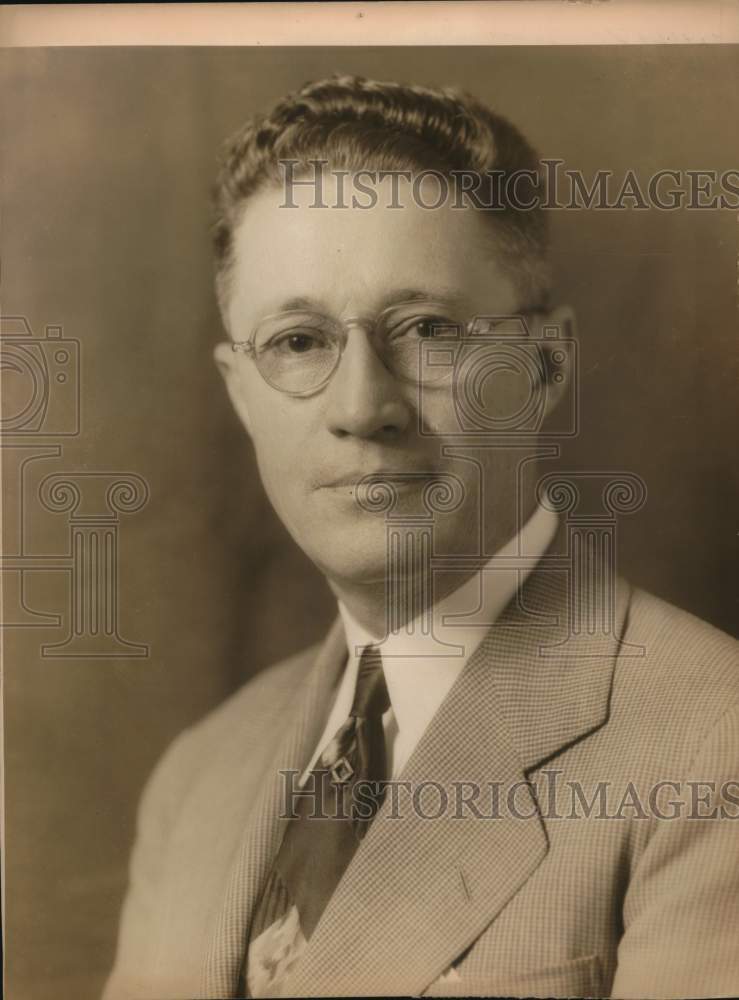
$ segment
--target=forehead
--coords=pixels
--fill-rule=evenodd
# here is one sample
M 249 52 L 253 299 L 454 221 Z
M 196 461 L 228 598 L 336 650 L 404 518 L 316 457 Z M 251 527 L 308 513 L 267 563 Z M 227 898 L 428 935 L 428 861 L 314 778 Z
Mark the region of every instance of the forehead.
M 473 208 L 454 209 L 448 203 L 436 209 L 425 208 L 413 200 L 410 190 L 393 199 L 386 181 L 377 185 L 377 203 L 367 209 L 351 204 L 352 178 L 345 178 L 343 192 L 337 191 L 337 180 L 327 177 L 323 189 L 323 206 L 314 207 L 314 188 L 294 188 L 292 208 L 285 205 L 285 192 L 277 186 L 263 188 L 248 200 L 234 235 L 234 255 L 228 311 L 231 323 L 240 324 L 283 307 L 286 301 L 302 297 L 321 303 L 337 315 L 356 310 L 374 310 L 411 289 L 428 292 L 431 297 L 461 301 L 480 311 L 495 309 L 502 312 L 515 310 L 515 294 L 510 280 L 498 265 L 487 225 Z

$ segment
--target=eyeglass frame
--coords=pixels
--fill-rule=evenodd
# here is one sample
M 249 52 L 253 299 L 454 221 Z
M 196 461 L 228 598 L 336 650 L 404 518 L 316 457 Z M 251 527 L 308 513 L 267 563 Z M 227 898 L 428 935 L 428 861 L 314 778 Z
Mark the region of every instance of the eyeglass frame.
M 341 321 L 323 313 L 300 309 L 268 314 L 258 321 L 249 339 L 230 343 L 232 351 L 251 357 L 264 381 L 277 391 L 292 397 L 306 397 L 316 394 L 326 386 L 338 368 L 348 341 L 348 335 L 352 328 L 359 327 L 372 335 L 379 325 L 383 317 L 405 307 L 414 306 L 438 306 L 445 310 L 448 306 L 438 300 L 410 300 L 394 303 L 381 311 L 374 319 L 361 317 L 351 317 Z M 336 339 L 340 346 L 333 366 L 322 381 L 309 389 L 294 391 L 277 386 L 265 376 L 256 360 L 257 349 L 253 341 L 260 326 L 273 319 L 282 318 L 286 319 L 293 315 L 304 317 L 307 313 L 328 321 L 335 330 L 342 335 Z M 493 328 L 509 320 L 520 320 L 525 317 L 541 314 L 547 311 L 544 305 L 513 314 L 502 315 L 496 318 Z M 439 323 L 439 328 L 455 328 L 469 334 L 474 324 L 481 317 L 475 317 L 465 322 L 457 322 Z M 392 376 L 411 384 L 435 384 L 433 383 L 421 383 L 414 379 L 404 379 L 402 375 L 391 372 Z M 524 329 L 528 337 L 528 331 L 524 321 Z M 382 356 L 378 354 L 380 361 L 384 364 Z M 441 382 L 445 375 L 436 380 Z

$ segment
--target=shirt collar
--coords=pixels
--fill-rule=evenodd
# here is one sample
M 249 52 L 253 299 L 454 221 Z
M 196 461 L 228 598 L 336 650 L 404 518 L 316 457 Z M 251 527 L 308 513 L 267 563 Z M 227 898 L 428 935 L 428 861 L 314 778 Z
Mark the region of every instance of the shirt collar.
M 339 600 L 339 609 L 344 625 L 349 653 L 349 668 L 355 673 L 358 656 L 366 645 L 378 644 L 382 655 L 384 672 L 401 744 L 415 745 L 466 663 L 480 644 L 484 636 L 522 585 L 553 539 L 558 523 L 557 515 L 540 505 L 519 532 L 461 586 L 436 603 L 431 614 L 432 628 L 424 630 L 420 617 L 380 642 L 357 622 L 343 603 Z M 525 563 L 521 567 L 508 565 L 508 559 L 524 557 Z

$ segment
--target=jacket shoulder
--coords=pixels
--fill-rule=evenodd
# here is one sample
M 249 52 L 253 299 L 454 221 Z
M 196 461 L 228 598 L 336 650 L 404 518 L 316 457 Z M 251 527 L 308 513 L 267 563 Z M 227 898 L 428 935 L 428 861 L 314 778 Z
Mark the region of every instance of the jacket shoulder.
M 633 587 L 614 679 L 614 703 L 628 716 L 646 723 L 644 730 L 652 735 L 659 730 L 667 740 L 668 732 L 683 745 L 686 753 L 693 753 L 726 712 L 739 707 L 739 643 L 729 635 L 683 610 L 639 588 Z
M 197 743 L 202 752 L 211 741 L 220 741 L 224 733 L 251 724 L 265 712 L 272 713 L 278 705 L 294 696 L 296 688 L 309 672 L 321 647 L 318 643 L 260 671 L 243 684 L 239 688 L 183 734 L 191 743 Z
M 247 754 L 264 739 L 266 731 L 273 727 L 275 717 L 292 698 L 311 668 L 322 644 L 318 643 L 259 672 L 200 720 L 180 733 L 169 745 L 157 763 L 145 787 L 141 803 L 142 810 L 152 807 L 170 816 L 179 809 L 191 790 L 222 760 L 233 759 L 234 755 Z
M 730 673 L 736 673 L 739 663 L 739 642 L 726 633 L 691 614 L 644 590 L 634 587 L 632 591 L 628 617 L 627 633 L 642 635 L 653 648 L 654 653 L 669 654 L 674 664 L 689 663 L 694 665 L 698 662 L 715 671 L 725 665 Z

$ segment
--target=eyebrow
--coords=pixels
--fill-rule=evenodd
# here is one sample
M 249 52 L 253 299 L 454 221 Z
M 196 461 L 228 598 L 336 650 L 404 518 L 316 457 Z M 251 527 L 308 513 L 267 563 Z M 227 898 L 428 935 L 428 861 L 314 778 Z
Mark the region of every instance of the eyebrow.
M 322 310 L 322 303 L 318 300 L 313 299 L 309 297 L 298 296 L 284 301 L 278 305 L 274 311 L 279 312 L 308 309 L 309 310 Z
M 438 288 L 434 290 L 408 287 L 389 291 L 381 298 L 378 304 L 378 312 L 397 303 L 424 301 L 429 301 L 446 303 L 453 306 L 461 304 L 463 300 L 458 292 L 450 288 Z M 323 313 L 330 312 L 323 301 L 307 296 L 297 296 L 284 301 L 276 308 L 275 312 L 281 312 L 301 310 L 319 311 Z
M 460 305 L 463 297 L 454 289 L 446 287 L 434 289 L 403 288 L 389 292 L 382 299 L 380 303 L 381 309 L 400 302 L 430 301 L 447 303 L 451 305 Z

